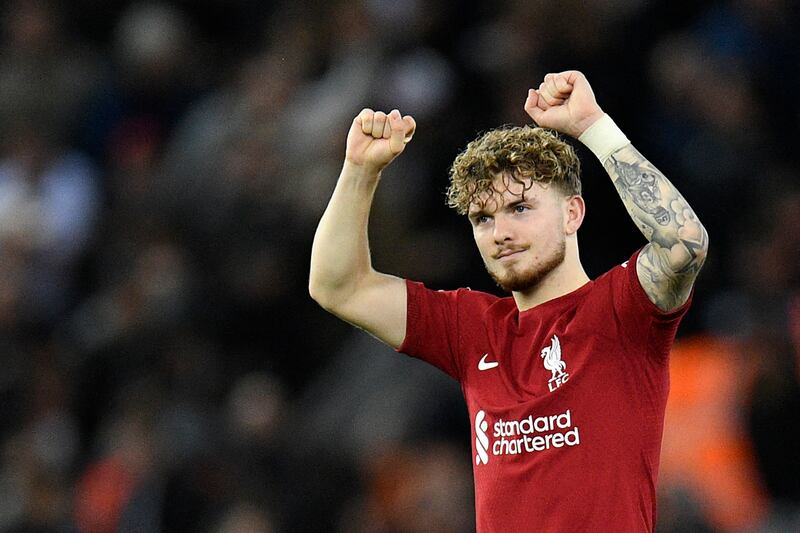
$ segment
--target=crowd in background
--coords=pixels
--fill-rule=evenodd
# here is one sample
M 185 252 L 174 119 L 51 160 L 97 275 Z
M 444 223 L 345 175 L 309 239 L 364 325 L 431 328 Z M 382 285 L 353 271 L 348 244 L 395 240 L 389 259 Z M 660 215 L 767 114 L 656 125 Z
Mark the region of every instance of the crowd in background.
M 497 2 L 422 0 L 251 1 L 247 0 L 6 0 L 0 11 L 0 531 L 16 533 L 206 532 L 210 533 L 302 531 L 383 532 L 462 532 L 474 528 L 469 421 L 457 385 L 435 369 L 401 355 L 323 312 L 307 296 L 307 274 L 312 235 L 339 174 L 349 122 L 364 106 L 414 115 L 419 130 L 406 151 L 384 174 L 371 221 L 371 247 L 376 268 L 445 289 L 467 286 L 496 293 L 479 260 L 467 223 L 444 206 L 449 162 L 479 132 L 502 124 L 530 122 L 522 108 L 528 90 L 548 72 L 577 68 L 586 74 L 600 103 L 648 158 L 676 183 L 710 231 L 711 252 L 675 347 L 660 483 L 659 532 L 800 531 L 800 157 L 800 18 L 789 0 L 708 0 L 690 3 L 638 0 L 508 0 Z M 599 164 L 580 146 L 588 214 L 580 235 L 583 262 L 592 277 L 625 260 L 644 243 Z

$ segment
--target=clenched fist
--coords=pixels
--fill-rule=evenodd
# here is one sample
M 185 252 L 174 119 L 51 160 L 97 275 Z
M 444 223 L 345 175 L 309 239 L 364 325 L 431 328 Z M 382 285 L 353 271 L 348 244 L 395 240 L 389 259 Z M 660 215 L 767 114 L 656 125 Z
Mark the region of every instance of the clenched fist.
M 529 116 L 541 127 L 550 128 L 577 138 L 592 124 L 604 114 L 596 101 L 592 90 L 586 78 L 581 72 L 575 70 L 547 74 L 538 89 L 530 89 L 524 107 Z
M 403 116 L 395 109 L 388 114 L 366 108 L 354 119 L 347 137 L 346 161 L 363 168 L 368 172 L 377 174 L 404 150 L 405 146 L 412 138 L 416 127 L 414 119 L 409 115 Z

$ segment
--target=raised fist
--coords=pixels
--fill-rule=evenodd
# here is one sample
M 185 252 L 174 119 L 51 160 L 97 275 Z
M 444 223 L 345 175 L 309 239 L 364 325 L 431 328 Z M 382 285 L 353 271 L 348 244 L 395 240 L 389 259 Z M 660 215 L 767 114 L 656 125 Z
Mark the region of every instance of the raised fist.
M 365 108 L 354 119 L 347 137 L 346 160 L 352 164 L 362 167 L 369 172 L 378 173 L 400 154 L 413 136 L 416 126 L 414 119 L 410 115 L 402 116 L 396 109 L 387 114 L 383 112 Z
M 538 89 L 530 89 L 524 107 L 529 116 L 541 127 L 550 128 L 577 138 L 592 124 L 604 114 L 602 110 L 597 103 L 591 87 L 586 78 L 581 72 L 575 70 L 547 74 Z

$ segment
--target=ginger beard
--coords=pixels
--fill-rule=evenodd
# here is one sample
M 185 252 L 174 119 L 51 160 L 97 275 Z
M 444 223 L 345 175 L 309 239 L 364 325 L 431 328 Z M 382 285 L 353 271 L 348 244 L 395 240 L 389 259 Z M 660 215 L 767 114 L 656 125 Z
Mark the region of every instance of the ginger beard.
M 566 255 L 566 240 L 563 236 L 554 244 L 553 248 L 544 255 L 526 263 L 515 262 L 508 264 L 502 264 L 493 269 L 484 258 L 484 264 L 489 274 L 498 286 L 506 292 L 523 292 L 536 286 L 554 270 L 563 263 Z M 532 253 L 530 249 L 525 253 Z

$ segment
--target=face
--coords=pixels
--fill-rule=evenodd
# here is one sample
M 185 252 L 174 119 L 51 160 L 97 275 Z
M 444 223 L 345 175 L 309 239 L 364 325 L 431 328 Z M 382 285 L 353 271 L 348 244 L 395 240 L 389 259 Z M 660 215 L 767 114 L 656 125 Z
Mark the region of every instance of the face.
M 565 257 L 566 241 L 563 204 L 565 198 L 552 187 L 545 188 L 534 181 L 526 191 L 524 185 L 499 175 L 494 182 L 494 195 L 486 193 L 478 199 L 483 205 L 476 202 L 471 205 L 468 213 L 476 243 L 488 272 L 498 285 L 506 291 L 524 291 L 534 287 L 563 262 Z

